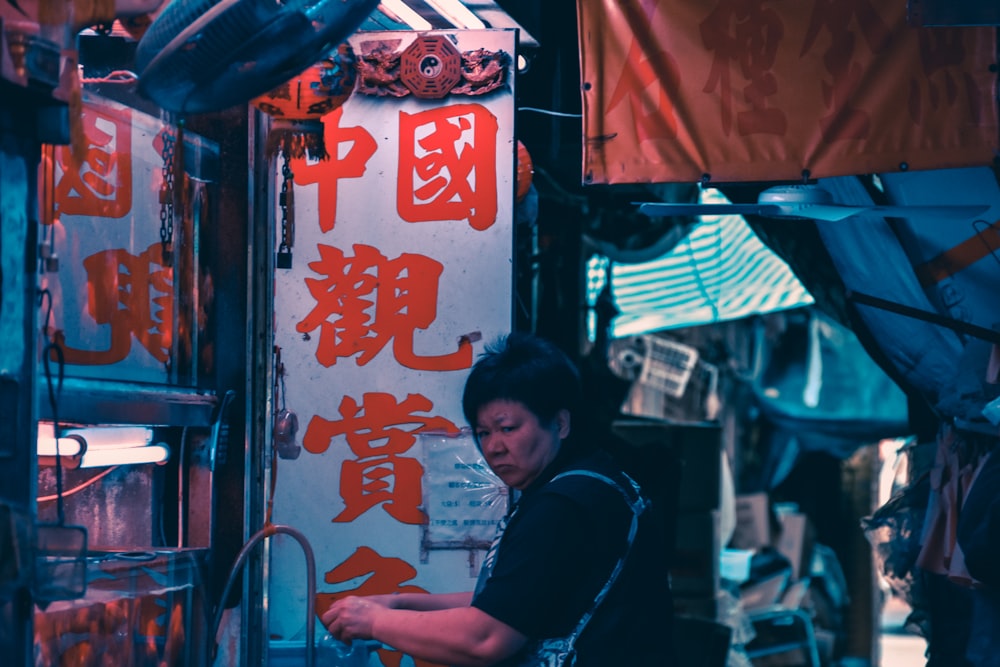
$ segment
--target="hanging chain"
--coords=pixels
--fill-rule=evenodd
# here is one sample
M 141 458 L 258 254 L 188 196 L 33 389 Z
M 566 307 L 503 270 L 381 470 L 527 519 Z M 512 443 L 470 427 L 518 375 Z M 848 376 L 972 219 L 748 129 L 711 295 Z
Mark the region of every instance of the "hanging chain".
M 286 157 L 282 167 L 282 182 L 279 201 L 281 210 L 281 241 L 279 247 L 279 252 L 288 251 L 288 228 L 287 209 L 288 211 L 287 201 L 291 171 L 288 160 Z
M 160 203 L 160 236 L 164 266 L 170 266 L 172 262 L 172 253 L 174 206 L 174 152 L 176 137 L 165 128 L 161 134 L 163 143 L 162 152 L 163 165 L 162 170 L 162 181 L 159 195 Z
M 286 153 L 282 166 L 282 181 L 279 199 L 279 204 L 281 211 L 281 238 L 278 250 L 277 261 L 277 268 L 290 270 L 292 258 L 291 249 L 294 244 L 294 201 L 293 197 L 294 175 L 290 166 L 290 158 Z

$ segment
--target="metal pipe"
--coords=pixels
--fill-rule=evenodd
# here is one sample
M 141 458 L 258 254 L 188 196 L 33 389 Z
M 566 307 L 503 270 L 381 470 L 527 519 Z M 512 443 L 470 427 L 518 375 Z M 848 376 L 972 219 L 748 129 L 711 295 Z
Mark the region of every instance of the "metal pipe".
M 283 525 L 266 525 L 249 539 L 241 549 L 230 571 L 213 620 L 211 637 L 213 641 L 212 659 L 214 661 L 218 646 L 217 635 L 226 601 L 236 578 L 244 562 L 255 546 L 262 541 L 278 533 L 286 534 L 294 538 L 302 547 L 306 562 L 307 577 L 305 667 L 315 667 L 315 621 L 313 617 L 313 606 L 316 588 L 314 553 L 305 535 L 296 529 Z
M 870 306 L 929 323 L 948 328 L 956 332 L 970 336 L 995 344 L 1000 344 L 1000 332 L 996 331 L 970 323 L 943 316 L 937 313 L 930 312 L 856 291 L 848 290 L 845 295 L 848 301 Z

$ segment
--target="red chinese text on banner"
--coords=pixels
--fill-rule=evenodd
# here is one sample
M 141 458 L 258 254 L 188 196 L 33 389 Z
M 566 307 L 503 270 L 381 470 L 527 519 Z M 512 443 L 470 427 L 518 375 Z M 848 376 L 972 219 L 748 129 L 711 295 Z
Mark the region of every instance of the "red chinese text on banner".
M 879 0 L 768 2 L 761 0 L 649 0 L 639 3 L 579 3 L 585 134 L 583 176 L 584 183 L 609 183 L 784 180 L 853 174 L 989 164 L 997 147 L 997 112 L 994 88 L 995 31 L 990 28 L 913 28 L 906 23 L 904 3 Z
M 132 210 L 132 121 L 129 112 L 87 104 L 83 109 L 83 125 L 87 148 L 82 164 L 75 164 L 68 146 L 56 148 L 56 158 L 63 174 L 56 187 L 56 196 L 59 210 L 64 214 L 117 218 L 125 217 Z

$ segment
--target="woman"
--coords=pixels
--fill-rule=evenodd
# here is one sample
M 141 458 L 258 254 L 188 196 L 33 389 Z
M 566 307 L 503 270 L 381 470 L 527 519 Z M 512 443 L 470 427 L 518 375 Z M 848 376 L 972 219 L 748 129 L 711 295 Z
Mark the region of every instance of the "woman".
M 528 334 L 511 334 L 489 347 L 470 372 L 463 394 L 463 411 L 487 464 L 516 493 L 515 506 L 485 561 L 475 593 L 349 597 L 336 601 L 322 616 L 323 622 L 338 640 L 374 639 L 416 658 L 453 666 L 541 665 L 540 643 L 580 632 L 573 647 L 576 667 L 619 665 L 670 665 L 672 601 L 667 580 L 664 531 L 654 512 L 639 512 L 647 503 L 637 501 L 637 487 L 610 459 L 572 433 L 583 398 L 579 373 L 570 360 L 553 344 Z M 606 588 L 606 595 L 595 608 L 595 600 Z M 621 571 L 613 577 L 620 560 Z

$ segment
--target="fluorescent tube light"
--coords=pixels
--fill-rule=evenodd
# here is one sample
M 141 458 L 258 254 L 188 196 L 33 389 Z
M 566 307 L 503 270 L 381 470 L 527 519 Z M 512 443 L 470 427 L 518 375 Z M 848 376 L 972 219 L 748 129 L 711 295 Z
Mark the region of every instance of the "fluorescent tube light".
M 470 10 L 463 3 L 458 0 L 425 0 L 425 2 L 437 11 L 456 27 L 466 29 L 485 29 L 486 25 Z
M 114 427 L 101 427 L 75 428 L 65 430 L 58 439 L 58 453 L 64 466 L 72 468 L 149 463 L 163 463 L 169 459 L 170 449 L 163 443 L 152 445 L 153 431 L 147 427 Z M 52 465 L 57 452 L 54 425 L 49 422 L 39 422 L 36 449 L 40 465 Z
M 153 430 L 145 427 L 87 427 L 89 428 L 67 429 L 63 431 L 62 436 L 76 435 L 81 437 L 86 441 L 87 449 L 141 447 L 151 444 L 153 440 Z
M 85 443 L 78 437 L 63 437 L 58 439 L 58 445 L 59 455 L 66 457 L 79 456 L 85 449 Z M 40 428 L 37 440 L 37 455 L 40 457 L 52 457 L 56 456 L 56 439 L 50 435 L 44 437 Z
M 380 4 L 386 9 L 412 28 L 417 31 L 424 31 L 432 29 L 432 25 L 401 0 L 382 0 Z
M 87 468 L 122 465 L 146 464 L 150 463 L 163 464 L 169 459 L 170 451 L 166 444 L 160 444 L 129 448 L 122 448 L 87 450 L 80 459 L 80 468 Z

